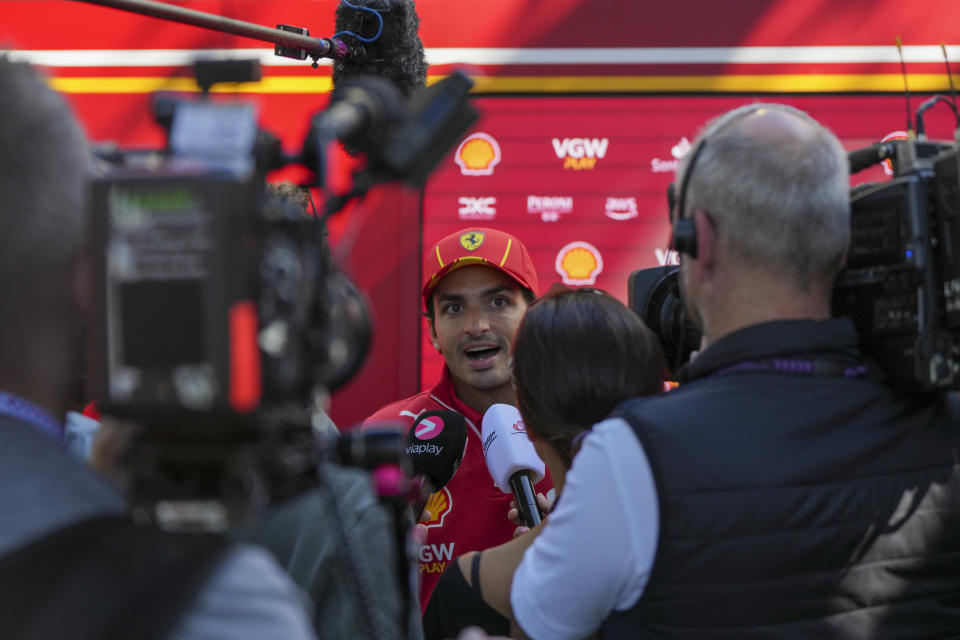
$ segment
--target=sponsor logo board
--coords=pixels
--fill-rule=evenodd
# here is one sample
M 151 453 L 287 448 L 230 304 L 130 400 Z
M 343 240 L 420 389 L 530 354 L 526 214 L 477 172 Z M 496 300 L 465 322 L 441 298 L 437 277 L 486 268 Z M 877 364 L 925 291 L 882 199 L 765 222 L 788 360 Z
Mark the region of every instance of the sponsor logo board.
M 539 215 L 542 221 L 547 222 L 555 222 L 559 220 L 561 216 L 568 214 L 573 211 L 573 198 L 568 196 L 547 196 L 527 195 L 527 210 L 528 214 Z
M 590 243 L 579 241 L 566 244 L 557 254 L 555 261 L 555 268 L 565 284 L 577 286 L 592 285 L 596 283 L 596 277 L 603 271 L 603 261 L 599 250 Z
M 557 158 L 563 160 L 563 168 L 571 170 L 595 170 L 598 160 L 605 158 L 609 145 L 609 138 L 553 138 L 551 142 Z
M 607 197 L 605 203 L 605 215 L 609 218 L 619 221 L 623 221 L 635 218 L 639 215 L 637 201 L 635 197 Z
M 484 132 L 476 132 L 464 139 L 455 152 L 454 160 L 459 167 L 462 175 L 473 176 L 481 176 L 492 175 L 496 166 L 501 160 L 502 156 L 500 146 L 494 137 Z
M 460 206 L 458 210 L 458 218 L 462 220 L 487 221 L 495 219 L 496 215 L 496 207 L 497 199 L 493 196 L 485 196 L 483 197 L 459 197 L 458 202 Z
M 651 171 L 654 173 L 661 173 L 676 172 L 679 166 L 680 160 L 691 150 L 692 146 L 690 142 L 686 137 L 682 137 L 680 141 L 670 149 L 671 159 L 652 158 L 651 163 Z

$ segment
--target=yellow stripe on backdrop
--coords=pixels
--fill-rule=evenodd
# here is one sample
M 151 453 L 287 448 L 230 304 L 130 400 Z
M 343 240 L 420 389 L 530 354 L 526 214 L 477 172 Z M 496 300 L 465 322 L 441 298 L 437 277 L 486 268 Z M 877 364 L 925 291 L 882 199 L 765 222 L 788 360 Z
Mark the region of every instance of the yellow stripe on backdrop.
M 896 92 L 903 91 L 903 78 L 898 74 L 752 74 L 748 75 L 643 76 L 474 76 L 474 93 L 589 93 L 610 92 L 643 93 L 821 93 Z M 160 90 L 183 91 L 200 91 L 192 78 L 171 78 L 155 76 L 114 77 L 57 77 L 50 79 L 53 87 L 65 93 L 88 94 L 124 94 L 147 93 Z M 215 86 L 212 91 L 223 93 L 299 94 L 323 94 L 333 90 L 330 76 L 270 76 L 260 82 Z M 936 92 L 950 90 L 945 74 L 910 74 L 907 81 L 912 92 Z M 428 78 L 430 83 L 441 80 L 444 76 L 435 75 Z

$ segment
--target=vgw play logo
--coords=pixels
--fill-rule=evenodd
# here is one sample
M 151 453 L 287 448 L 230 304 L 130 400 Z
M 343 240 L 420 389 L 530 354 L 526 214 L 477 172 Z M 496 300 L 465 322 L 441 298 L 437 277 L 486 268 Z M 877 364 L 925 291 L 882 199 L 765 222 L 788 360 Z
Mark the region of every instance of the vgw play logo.
M 574 170 L 594 170 L 598 160 L 604 158 L 607 152 L 610 140 L 606 138 L 566 138 L 562 139 L 552 138 L 553 148 L 558 158 L 563 160 L 563 168 Z

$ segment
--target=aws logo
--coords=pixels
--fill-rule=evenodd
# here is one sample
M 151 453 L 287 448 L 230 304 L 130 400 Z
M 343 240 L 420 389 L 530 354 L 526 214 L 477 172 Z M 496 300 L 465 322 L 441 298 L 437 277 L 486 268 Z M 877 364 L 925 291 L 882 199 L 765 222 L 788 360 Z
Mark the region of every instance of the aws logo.
M 441 527 L 446 516 L 452 509 L 452 496 L 447 488 L 444 488 L 439 491 L 431 494 L 424 508 L 431 513 L 431 520 L 420 521 L 420 523 L 428 528 Z
M 613 197 L 607 197 L 605 204 L 605 215 L 613 220 L 622 221 L 634 218 L 639 215 L 637 201 L 635 197 L 627 197 L 623 198 Z
M 455 162 L 460 168 L 461 174 L 471 176 L 493 175 L 495 166 L 501 161 L 501 150 L 495 138 L 483 132 L 477 132 L 465 138 L 458 148 L 455 154 Z
M 605 158 L 609 144 L 609 138 L 566 138 L 562 139 L 552 138 L 552 145 L 558 159 L 563 159 L 563 169 L 580 170 L 594 170 L 598 160 Z

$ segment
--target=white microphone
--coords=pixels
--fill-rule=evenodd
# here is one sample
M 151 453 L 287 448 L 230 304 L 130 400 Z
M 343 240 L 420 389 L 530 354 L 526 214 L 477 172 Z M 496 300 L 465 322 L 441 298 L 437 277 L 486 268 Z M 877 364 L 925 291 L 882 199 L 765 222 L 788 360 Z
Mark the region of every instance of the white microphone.
M 505 404 L 492 404 L 483 416 L 481 430 L 484 455 L 488 469 L 498 488 L 505 493 L 514 493 L 521 521 L 524 525 L 532 528 L 542 520 L 536 501 L 533 484 L 545 476 L 545 467 L 527 436 L 524 423 L 516 407 Z

